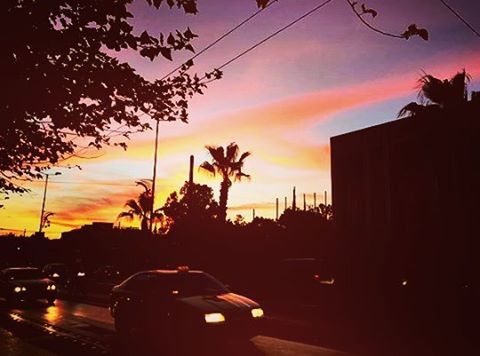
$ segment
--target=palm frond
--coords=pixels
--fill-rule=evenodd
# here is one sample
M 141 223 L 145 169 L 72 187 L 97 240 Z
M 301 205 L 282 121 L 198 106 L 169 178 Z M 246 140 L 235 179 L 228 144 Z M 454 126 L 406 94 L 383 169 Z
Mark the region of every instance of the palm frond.
M 453 99 L 460 101 L 467 100 L 467 92 L 468 84 L 471 79 L 470 75 L 466 73 L 464 68 L 464 70 L 455 74 L 449 81 L 452 93 L 451 94 Z
M 240 171 L 238 171 L 236 172 L 234 177 L 235 181 L 240 181 L 244 178 L 248 179 L 249 181 L 251 178 L 251 176 Z
M 199 166 L 199 169 L 202 169 L 209 173 L 213 176 L 215 176 L 216 172 L 216 170 L 215 168 L 210 162 L 206 161 Z
M 134 219 L 134 214 L 130 211 L 128 212 L 122 212 L 118 214 L 117 219 L 121 219 L 124 218 L 130 221 Z
M 225 161 L 224 148 L 221 146 L 206 146 L 206 147 L 213 159 L 216 163 L 221 166 L 225 165 Z
M 138 205 L 137 201 L 133 199 L 128 199 L 124 206 L 127 207 L 128 207 L 138 215 L 141 214 L 142 210 L 140 206 Z
M 145 192 L 147 192 L 151 190 L 151 184 L 152 184 L 150 179 L 142 179 L 142 180 L 135 181 L 136 185 L 142 186 L 145 190 Z
M 238 161 L 243 163 L 244 160 L 251 155 L 251 152 L 247 151 L 248 152 L 245 152 L 241 155 L 239 160 Z
M 433 76 L 428 74 L 424 74 L 419 80 L 419 84 L 421 84 L 421 89 L 419 93 L 419 97 L 422 103 L 429 102 L 441 104 L 444 103 L 446 96 L 446 88 L 448 85 L 448 81 L 443 81 Z
M 239 149 L 238 145 L 234 142 L 232 142 L 227 146 L 226 151 L 225 158 L 226 162 L 235 162 L 238 155 Z
M 406 105 L 398 112 L 397 116 L 398 118 L 405 117 L 410 117 L 417 116 L 424 108 L 424 106 L 419 104 L 415 102 L 410 102 L 410 103 Z
M 152 198 L 150 190 L 145 192 L 141 193 L 138 198 L 138 203 L 141 210 L 141 215 L 145 216 L 151 211 L 152 207 Z

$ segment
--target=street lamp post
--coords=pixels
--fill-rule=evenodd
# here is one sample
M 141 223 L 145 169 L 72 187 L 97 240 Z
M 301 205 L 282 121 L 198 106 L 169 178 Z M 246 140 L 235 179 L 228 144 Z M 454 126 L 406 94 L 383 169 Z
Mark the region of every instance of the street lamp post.
M 43 222 L 45 210 L 46 198 L 47 193 L 48 181 L 50 175 L 59 175 L 62 173 L 58 172 L 53 173 L 55 174 L 51 174 L 43 173 L 46 177 L 45 181 L 44 192 L 43 196 L 41 212 L 40 217 L 39 229 L 39 233 L 41 233 L 43 229 Z
M 155 137 L 154 154 L 153 174 L 152 187 L 152 199 L 150 217 L 150 233 L 153 233 L 154 210 L 155 197 L 156 179 L 157 158 L 158 144 L 159 128 L 159 124 L 160 120 L 156 118 L 156 133 Z

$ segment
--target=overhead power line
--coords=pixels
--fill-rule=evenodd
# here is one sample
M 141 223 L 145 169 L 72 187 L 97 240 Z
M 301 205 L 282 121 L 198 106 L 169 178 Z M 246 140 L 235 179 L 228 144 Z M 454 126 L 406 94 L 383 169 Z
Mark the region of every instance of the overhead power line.
M 204 53 L 217 44 L 225 38 L 248 22 L 275 3 L 279 0 L 274 0 L 269 2 L 266 6 L 258 10 L 228 31 L 221 36 L 213 42 L 201 50 L 193 56 L 186 61 L 181 64 L 160 79 L 163 80 L 167 78 L 174 73 L 179 70 L 182 66 L 195 59 Z
M 441 3 L 452 13 L 462 22 L 475 34 L 479 37 L 480 37 L 480 33 L 470 24 L 455 10 L 447 3 L 443 0 L 440 0 Z
M 271 39 L 294 25 L 307 17 L 325 6 L 333 0 L 326 0 L 301 16 L 284 26 L 265 38 L 237 55 L 220 66 L 215 69 L 221 70 L 235 61 L 242 57 Z M 200 79 L 202 80 L 206 78 L 206 75 Z M 207 82 L 215 80 L 213 79 Z

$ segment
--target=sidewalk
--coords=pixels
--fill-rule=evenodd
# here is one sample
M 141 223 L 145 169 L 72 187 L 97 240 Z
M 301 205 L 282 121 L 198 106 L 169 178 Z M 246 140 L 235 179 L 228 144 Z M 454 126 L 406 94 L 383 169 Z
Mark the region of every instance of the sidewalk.
M 54 356 L 55 354 L 29 344 L 21 339 L 14 336 L 6 330 L 0 328 L 0 355 L 5 356 L 23 356 L 27 355 L 44 356 Z

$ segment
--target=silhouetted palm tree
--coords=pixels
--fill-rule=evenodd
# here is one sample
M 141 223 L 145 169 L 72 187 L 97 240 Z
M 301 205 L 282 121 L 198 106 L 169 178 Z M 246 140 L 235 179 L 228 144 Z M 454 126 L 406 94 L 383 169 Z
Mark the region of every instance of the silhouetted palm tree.
M 457 108 L 468 101 L 468 84 L 470 80 L 470 76 L 463 70 L 455 75 L 450 79 L 441 80 L 429 74 L 424 74 L 419 80 L 420 91 L 418 95 L 420 99 L 420 104 L 411 102 L 402 108 L 397 116 L 402 117 L 415 117 L 427 113 L 441 112 L 442 111 Z
M 141 220 L 141 230 L 145 232 L 149 232 L 149 224 L 152 207 L 152 193 L 150 185 L 147 181 L 137 181 L 136 184 L 142 186 L 145 190 L 138 196 L 137 200 L 131 199 L 127 200 L 124 206 L 130 209 L 118 215 L 118 219 L 124 218 L 131 221 L 137 217 Z M 163 214 L 159 211 L 162 209 L 158 209 L 153 212 L 153 220 L 160 220 L 163 218 Z
M 225 221 L 226 217 L 228 194 L 229 189 L 232 184 L 232 179 L 235 181 L 240 181 L 244 178 L 250 178 L 250 176 L 242 172 L 243 165 L 246 158 L 252 154 L 249 152 L 244 152 L 239 157 L 239 148 L 236 143 L 232 142 L 225 149 L 221 146 L 206 146 L 207 150 L 212 158 L 211 162 L 206 161 L 201 164 L 200 167 L 215 176 L 217 174 L 223 178 L 220 189 L 219 208 L 219 219 Z

